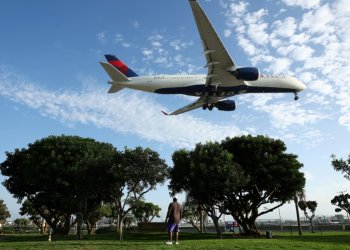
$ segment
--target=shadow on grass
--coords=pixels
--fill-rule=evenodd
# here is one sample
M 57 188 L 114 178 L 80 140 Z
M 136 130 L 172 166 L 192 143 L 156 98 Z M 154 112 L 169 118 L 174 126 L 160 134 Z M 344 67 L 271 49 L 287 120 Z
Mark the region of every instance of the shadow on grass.
M 130 243 L 137 246 L 157 245 L 162 244 L 167 240 L 167 233 L 147 233 L 129 232 L 124 235 L 124 241 L 119 241 L 117 237 L 116 233 L 109 233 L 93 235 L 84 235 L 83 240 L 82 241 L 76 240 L 76 235 L 61 236 L 52 235 L 52 241 L 61 246 L 70 246 L 91 245 L 106 246 L 107 249 L 110 246 L 126 246 Z M 328 232 L 321 235 L 321 233 L 311 234 L 306 233 L 302 236 L 292 236 L 285 234 L 278 234 L 274 235 L 274 239 L 278 241 L 280 245 L 288 242 L 301 243 L 322 243 L 335 245 L 350 245 L 350 232 Z M 24 235 L 5 235 L 1 237 L 0 245 L 11 242 L 16 244 L 16 246 L 28 246 L 37 244 L 42 245 L 50 244 L 48 241 L 48 236 L 42 236 L 35 234 L 26 234 Z M 191 243 L 193 241 L 209 241 L 218 243 L 216 234 L 181 233 L 180 234 L 180 241 Z M 234 242 L 242 242 L 238 240 L 246 241 L 252 243 L 258 243 L 261 238 L 238 237 L 231 235 L 224 235 L 224 239 Z M 263 242 L 272 243 L 269 239 Z
M 124 241 L 135 242 L 142 242 L 144 243 L 148 241 L 152 242 L 159 241 L 165 242 L 168 236 L 167 233 L 150 233 L 129 232 L 124 235 Z M 1 242 L 43 242 L 48 241 L 48 235 L 26 234 L 10 234 L 2 236 Z M 115 240 L 120 242 L 116 233 L 103 233 L 105 234 L 84 235 L 82 241 L 108 241 Z M 208 234 L 186 233 L 180 233 L 179 237 L 182 240 L 190 241 L 193 240 L 210 240 L 217 239 L 215 234 Z M 69 235 L 65 236 L 59 235 L 52 235 L 52 241 L 72 241 L 81 242 L 77 240 L 75 235 Z
M 350 244 L 350 233 L 348 232 L 325 232 L 323 233 L 305 233 L 304 232 L 302 236 L 296 236 L 278 235 L 275 237 L 276 239 L 287 240 L 297 242 L 321 243 L 325 243 L 329 244 L 340 245 Z

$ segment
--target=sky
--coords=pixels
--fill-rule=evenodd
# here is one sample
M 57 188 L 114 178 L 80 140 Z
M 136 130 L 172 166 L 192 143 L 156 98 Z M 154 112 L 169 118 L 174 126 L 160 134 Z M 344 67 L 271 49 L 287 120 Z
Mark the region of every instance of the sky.
M 307 180 L 305 190 L 307 199 L 319 202 L 316 214 L 329 216 L 335 213 L 330 201 L 335 195 L 350 188 L 350 182 L 332 168 L 330 155 L 334 154 L 338 157 L 346 158 L 350 152 L 350 29 L 350 6 L 346 0 L 275 0 L 199 0 L 201 4 L 236 64 L 242 66 L 257 66 L 262 73 L 292 75 L 307 85 L 307 89 L 299 94 L 300 99 L 295 103 L 293 94 L 247 94 L 233 97 L 237 104 L 237 109 L 233 112 L 210 111 L 199 109 L 176 116 L 164 116 L 160 110 L 171 112 L 192 102 L 194 98 L 178 95 L 161 95 L 130 90 L 124 90 L 115 94 L 107 94 L 109 78 L 98 62 L 105 61 L 103 54 L 115 54 L 139 75 L 158 74 L 206 74 L 202 46 L 188 0 L 116 1 L 109 0 L 93 1 L 49 1 L 39 0 L 35 1 L 3 0 L 0 4 L 0 107 L 1 112 L 0 135 L 0 163 L 6 159 L 6 151 L 11 152 L 50 135 L 77 135 L 111 143 L 118 149 L 140 146 L 153 149 L 172 166 L 171 154 L 181 148 L 192 149 L 198 142 L 219 141 L 225 138 L 248 134 L 264 135 L 285 141 L 288 153 L 297 154 Z M 165 216 L 167 204 L 171 201 L 166 183 L 147 195 L 146 199 L 162 207 L 162 220 Z M 13 219 L 18 218 L 19 205 L 1 184 L 0 197 L 8 206 Z M 280 209 L 281 219 L 295 219 L 294 204 L 290 203 Z M 278 211 L 266 215 L 262 218 L 279 218 Z

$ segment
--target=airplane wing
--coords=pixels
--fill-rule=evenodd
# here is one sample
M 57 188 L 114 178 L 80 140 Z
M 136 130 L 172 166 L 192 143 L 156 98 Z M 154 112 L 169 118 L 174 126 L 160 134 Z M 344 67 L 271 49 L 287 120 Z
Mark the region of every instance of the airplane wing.
M 212 85 L 237 86 L 245 84 L 244 81 L 238 80 L 228 71 L 235 71 L 236 66 L 211 23 L 206 14 L 196 0 L 189 0 L 197 26 L 202 42 L 205 57 L 207 62 L 206 66 L 208 69 L 207 77 L 205 85 L 208 86 Z M 198 100 L 169 114 L 163 111 L 162 112 L 166 115 L 177 115 L 203 106 L 207 104 L 213 104 L 228 97 L 210 96 L 203 94 Z
M 201 107 L 206 104 L 210 104 L 218 102 L 220 100 L 227 98 L 227 97 L 209 96 L 202 96 L 194 102 L 175 111 L 169 114 L 163 111 L 162 112 L 163 114 L 168 115 L 176 115 L 187 112 L 194 109 Z
M 207 62 L 206 67 L 208 67 L 208 75 L 206 83 L 206 86 L 211 85 L 216 85 L 220 84 L 225 86 L 226 85 L 233 86 L 240 85 L 244 84 L 244 82 L 233 77 L 231 73 L 228 72 L 228 69 L 232 71 L 236 69 L 236 66 L 228 52 L 219 37 L 216 31 L 205 13 L 199 4 L 196 0 L 189 0 L 197 26 L 202 41 L 205 57 Z

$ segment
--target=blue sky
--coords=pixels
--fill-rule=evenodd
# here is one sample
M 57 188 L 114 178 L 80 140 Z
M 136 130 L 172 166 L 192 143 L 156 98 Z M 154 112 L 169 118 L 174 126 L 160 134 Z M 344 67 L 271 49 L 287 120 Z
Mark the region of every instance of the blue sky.
M 299 102 L 294 102 L 292 94 L 257 94 L 236 96 L 237 110 L 233 112 L 205 111 L 200 109 L 174 117 L 163 116 L 160 111 L 173 111 L 193 101 L 190 97 L 161 95 L 125 90 L 117 94 L 108 94 L 108 77 L 98 63 L 106 53 L 116 54 L 138 74 L 198 74 L 206 73 L 201 44 L 189 4 L 187 0 L 117 1 L 42 1 L 29 2 L 13 0 L 0 2 L 0 104 L 2 119 L 0 126 L 0 161 L 5 161 L 5 151 L 12 151 L 49 135 L 77 135 L 111 143 L 118 148 L 140 146 L 153 148 L 172 166 L 171 155 L 178 148 L 192 148 L 197 143 L 245 134 L 264 135 L 281 139 L 286 143 L 289 152 L 298 155 L 307 178 L 306 193 L 308 199 L 319 201 L 317 213 L 321 215 L 334 215 L 334 208 L 329 202 L 337 192 L 349 189 L 350 183 L 334 171 L 330 163 L 330 154 L 345 158 L 350 152 L 349 140 L 350 124 L 350 32 L 347 28 L 350 17 L 350 8 L 346 0 L 325 1 L 321 0 L 283 0 L 271 1 L 199 0 L 237 65 L 245 66 L 256 65 L 263 73 L 292 75 L 305 83 L 309 88 L 300 94 Z M 165 185 L 148 195 L 147 199 L 162 206 L 164 211 L 170 199 Z M 0 196 L 8 205 L 14 218 L 18 217 L 18 205 L 1 185 Z M 295 218 L 294 206 L 290 204 L 281 208 L 282 218 Z M 277 212 L 266 217 L 278 218 Z

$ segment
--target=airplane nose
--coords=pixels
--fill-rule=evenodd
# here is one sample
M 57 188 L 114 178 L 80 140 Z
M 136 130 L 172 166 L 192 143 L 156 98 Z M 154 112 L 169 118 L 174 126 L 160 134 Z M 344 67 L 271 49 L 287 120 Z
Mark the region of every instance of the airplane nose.
M 297 90 L 301 91 L 305 90 L 307 88 L 305 84 L 299 81 L 298 82 L 298 87 L 299 89 Z

